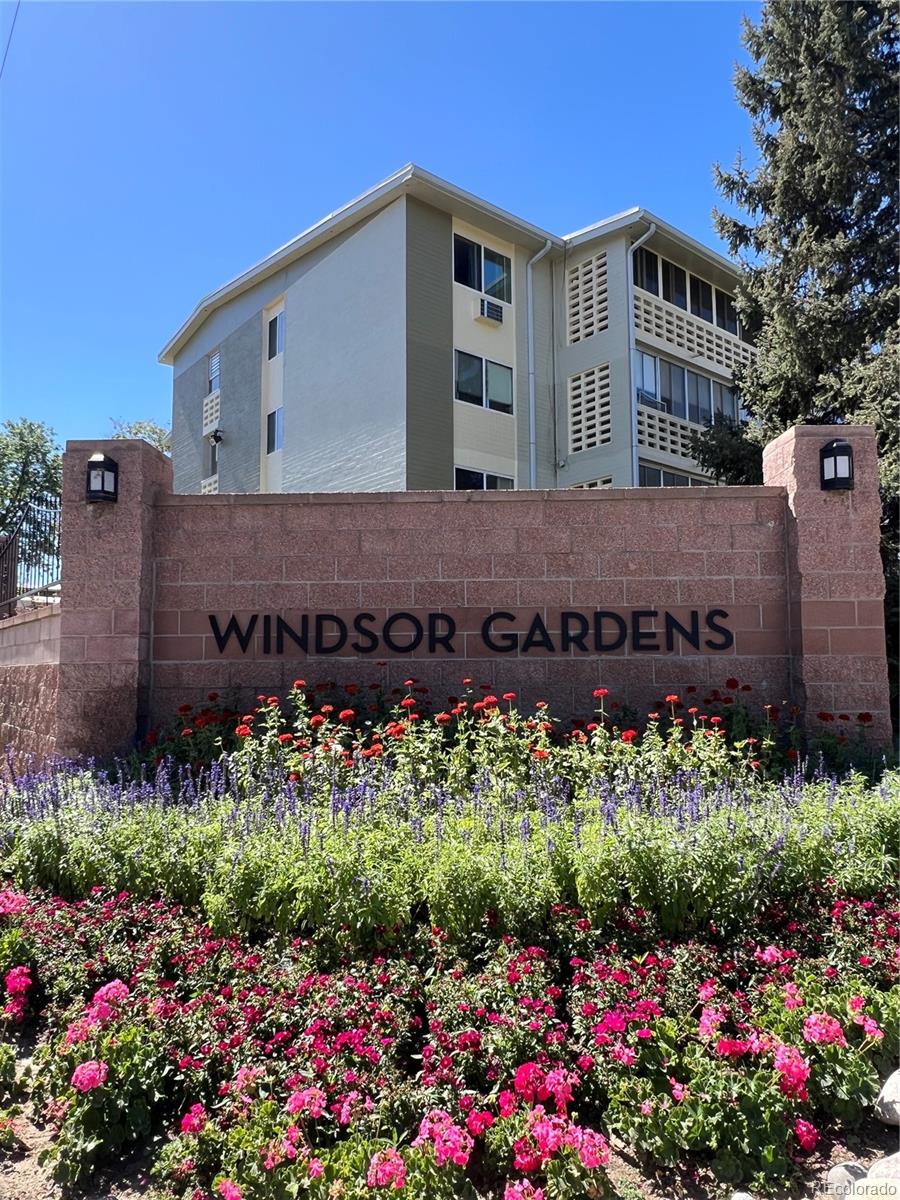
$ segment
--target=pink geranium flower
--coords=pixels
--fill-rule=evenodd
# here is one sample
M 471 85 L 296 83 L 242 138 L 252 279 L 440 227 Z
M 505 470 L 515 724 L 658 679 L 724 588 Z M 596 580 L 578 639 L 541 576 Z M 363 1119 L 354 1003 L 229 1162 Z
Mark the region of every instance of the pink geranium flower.
M 106 1062 L 91 1060 L 76 1066 L 71 1079 L 72 1086 L 78 1091 L 83 1093 L 102 1086 L 108 1075 L 108 1067 Z
M 819 1139 L 819 1134 L 815 1126 L 809 1122 L 802 1119 L 798 1119 L 795 1123 L 794 1130 L 795 1135 L 801 1148 L 804 1153 L 810 1153 L 815 1147 Z
M 198 1133 L 202 1130 L 206 1123 L 208 1118 L 204 1106 L 200 1103 L 195 1103 L 181 1119 L 180 1128 L 182 1133 Z
M 807 1042 L 827 1045 L 832 1044 L 840 1046 L 846 1046 L 846 1039 L 839 1021 L 825 1013 L 813 1013 L 805 1020 L 803 1028 L 803 1037 Z
M 368 1187 L 392 1187 L 397 1190 L 401 1189 L 405 1186 L 406 1178 L 406 1170 L 404 1161 L 399 1153 L 393 1148 L 388 1148 L 377 1153 L 371 1158 L 366 1180 Z

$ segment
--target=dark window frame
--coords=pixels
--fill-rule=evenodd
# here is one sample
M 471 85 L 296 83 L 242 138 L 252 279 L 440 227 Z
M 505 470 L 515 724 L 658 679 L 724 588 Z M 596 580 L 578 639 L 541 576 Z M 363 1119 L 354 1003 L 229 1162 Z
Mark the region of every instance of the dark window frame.
M 509 415 L 515 415 L 515 382 L 513 368 L 505 364 L 455 348 L 454 355 L 454 398 L 464 403 Z M 481 384 L 480 397 L 476 392 L 460 395 L 460 378 L 459 365 L 461 356 L 481 364 L 480 376 Z M 491 399 L 489 384 L 489 367 L 494 367 L 509 373 L 511 401 L 509 406 Z
M 284 430 L 284 406 L 282 405 L 267 414 L 266 424 L 267 436 L 267 455 L 283 450 Z
M 659 255 L 645 247 L 640 245 L 632 256 L 633 284 L 650 294 L 660 297 L 660 289 Z
M 454 490 L 515 490 L 515 482 L 514 478 L 487 471 L 471 468 L 454 466 Z M 468 486 L 462 486 L 459 480 L 460 474 L 468 475 L 472 478 Z M 508 483 L 509 487 L 500 488 L 496 485 L 501 481 Z M 474 481 L 476 476 L 481 478 L 481 487 Z
M 268 362 L 272 360 L 284 351 L 284 309 L 270 317 L 268 323 Z
M 501 303 L 512 304 L 513 280 L 512 282 L 513 262 L 511 257 L 491 247 L 455 232 L 453 238 L 453 278 L 455 282 Z M 506 264 L 499 277 L 488 284 L 485 258 L 488 254 Z M 459 252 L 464 249 L 466 253 L 468 261 L 462 259 Z M 476 251 L 474 262 L 471 255 L 472 248 Z M 474 265 L 474 273 L 470 268 Z

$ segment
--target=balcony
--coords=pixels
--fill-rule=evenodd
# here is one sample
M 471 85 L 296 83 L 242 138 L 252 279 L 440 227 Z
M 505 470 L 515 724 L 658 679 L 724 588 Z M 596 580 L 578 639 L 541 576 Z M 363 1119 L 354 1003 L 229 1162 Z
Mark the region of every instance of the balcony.
M 645 450 L 660 452 L 693 462 L 690 446 L 692 434 L 700 432 L 703 427 L 647 406 L 642 400 L 637 407 L 637 445 Z
M 659 349 L 670 347 L 681 351 L 692 358 L 700 358 L 730 375 L 738 364 L 751 362 L 755 357 L 755 350 L 749 345 L 733 335 L 639 288 L 634 288 L 634 318 L 636 337 L 644 336 Z

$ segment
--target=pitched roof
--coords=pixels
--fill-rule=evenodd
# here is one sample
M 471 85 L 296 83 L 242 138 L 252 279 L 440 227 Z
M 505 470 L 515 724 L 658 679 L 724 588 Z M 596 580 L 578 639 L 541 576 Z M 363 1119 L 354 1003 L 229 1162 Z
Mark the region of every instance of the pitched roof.
M 215 310 L 253 286 L 360 221 L 385 207 L 402 195 L 407 194 L 450 212 L 502 238 L 513 234 L 519 243 L 539 249 L 548 243 L 557 250 L 580 245 L 633 225 L 654 223 L 662 235 L 681 244 L 687 251 L 735 274 L 736 268 L 725 258 L 641 208 L 633 208 L 563 237 L 554 235 L 499 208 L 414 164 L 409 163 L 347 204 L 335 210 L 234 278 L 203 298 L 158 355 L 158 362 L 172 366 L 178 352 Z

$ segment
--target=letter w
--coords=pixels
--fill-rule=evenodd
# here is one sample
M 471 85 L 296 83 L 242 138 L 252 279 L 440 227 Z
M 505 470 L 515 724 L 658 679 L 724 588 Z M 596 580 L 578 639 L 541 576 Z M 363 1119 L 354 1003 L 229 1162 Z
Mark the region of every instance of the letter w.
M 259 616 L 255 614 L 249 620 L 246 630 L 242 631 L 236 617 L 232 615 L 229 620 L 223 635 L 216 616 L 210 614 L 209 619 L 213 633 L 219 652 L 223 652 L 232 636 L 235 636 L 243 653 L 246 653 Z

